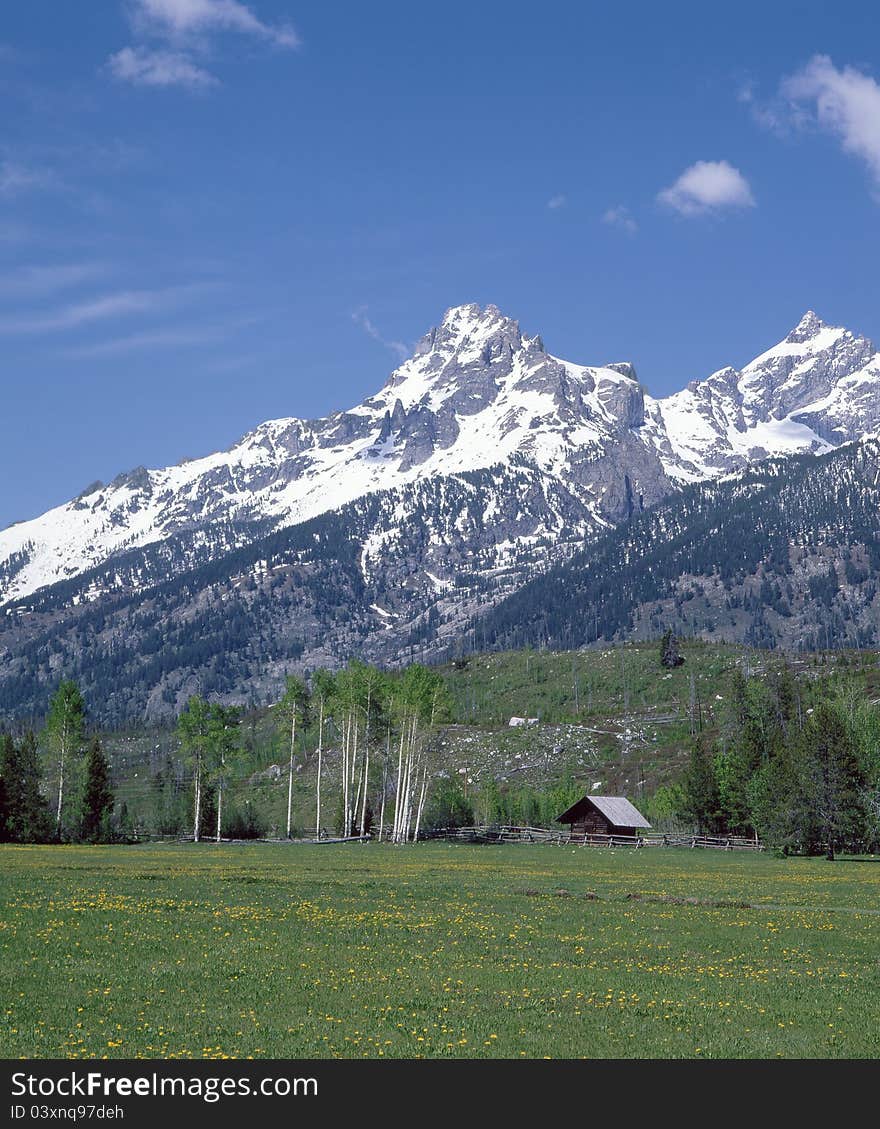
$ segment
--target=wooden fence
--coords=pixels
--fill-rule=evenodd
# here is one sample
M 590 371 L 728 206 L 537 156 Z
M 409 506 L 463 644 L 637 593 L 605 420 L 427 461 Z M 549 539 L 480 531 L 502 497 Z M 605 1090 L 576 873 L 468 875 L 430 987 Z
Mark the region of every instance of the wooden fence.
M 437 840 L 479 843 L 502 843 L 506 842 L 564 844 L 611 848 L 622 847 L 679 847 L 730 850 L 764 850 L 763 844 L 752 838 L 732 836 L 712 836 L 676 833 L 647 832 L 631 836 L 607 834 L 592 834 L 573 836 L 566 830 L 506 825 L 479 825 L 470 827 L 448 828 L 419 833 L 419 840 Z

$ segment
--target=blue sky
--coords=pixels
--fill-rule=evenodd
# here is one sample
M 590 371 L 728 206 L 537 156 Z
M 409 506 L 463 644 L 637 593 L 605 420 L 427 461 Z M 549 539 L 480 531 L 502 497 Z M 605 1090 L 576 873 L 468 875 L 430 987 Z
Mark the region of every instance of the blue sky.
M 342 4 L 223 0 L 33 0 L 4 7 L 0 28 L 0 335 L 3 424 L 0 451 L 0 527 L 66 500 L 89 483 L 142 463 L 154 467 L 226 446 L 263 418 L 319 415 L 353 404 L 380 387 L 400 355 L 454 303 L 495 302 L 558 355 L 586 363 L 631 359 L 648 390 L 661 395 L 728 363 L 739 365 L 786 334 L 807 308 L 880 340 L 877 274 L 880 261 L 880 20 L 870 3 L 625 4 L 473 2 Z

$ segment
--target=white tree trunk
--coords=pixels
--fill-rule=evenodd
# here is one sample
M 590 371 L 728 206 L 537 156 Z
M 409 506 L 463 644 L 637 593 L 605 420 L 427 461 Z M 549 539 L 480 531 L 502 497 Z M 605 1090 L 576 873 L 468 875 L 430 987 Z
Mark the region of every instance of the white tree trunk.
M 359 732 L 359 721 L 355 711 L 356 707 L 353 707 L 353 719 L 354 733 L 352 751 L 350 762 L 351 781 L 350 794 L 354 791 L 357 769 L 358 742 Z M 358 797 L 355 794 L 355 798 L 350 810 L 347 814 L 347 824 L 346 835 L 351 835 L 356 815 Z
M 423 768 L 422 782 L 417 810 L 413 840 L 417 842 L 425 800 L 427 787 L 427 766 Z
M 62 809 L 64 785 L 65 754 L 66 750 L 66 740 L 62 734 L 60 750 L 59 775 L 59 788 L 56 819 L 56 832 L 60 837 L 62 814 Z
M 195 796 L 194 809 L 194 841 L 199 843 L 200 835 L 201 791 L 201 759 L 199 754 L 196 761 L 194 785 Z
M 218 784 L 217 822 L 216 823 L 216 842 L 220 843 L 221 839 L 222 810 L 223 792 L 224 790 L 222 780 Z
M 360 829 L 360 835 L 366 834 L 365 821 L 369 774 L 369 763 L 370 759 L 368 742 L 365 747 L 365 758 L 363 778 L 363 790 L 361 806 Z
M 317 772 L 316 795 L 316 838 L 321 839 L 321 784 L 322 762 L 322 748 L 324 713 L 324 702 L 322 697 L 321 702 L 319 716 L 319 732 Z
M 292 820 L 292 801 L 294 766 L 295 738 L 296 730 L 296 716 L 295 707 L 292 712 L 290 753 L 289 762 L 289 779 L 287 809 L 287 815 L 286 836 L 289 840 L 291 836 Z
M 398 841 L 407 843 L 409 832 L 412 761 L 412 752 L 411 748 L 407 750 L 404 767 L 404 782 L 402 792 L 403 807 Z
M 354 796 L 355 796 L 352 811 L 352 823 L 353 831 L 357 831 L 357 818 L 360 805 L 363 786 L 363 759 L 362 759 L 359 775 L 353 766 L 353 787 L 354 785 L 354 778 L 356 775 L 357 783 L 357 787 Z
M 343 763 L 342 767 L 343 783 L 343 824 L 340 832 L 344 838 L 348 833 L 349 783 L 349 769 L 348 765 L 349 749 L 350 715 L 346 715 L 343 725 Z
M 405 714 L 401 724 L 401 730 L 395 796 L 395 807 L 392 834 L 392 842 L 398 842 L 400 823 L 402 812 L 403 756 L 405 737 Z
M 391 733 L 389 724 L 386 749 L 383 759 L 382 788 L 382 793 L 380 811 L 379 842 L 382 841 L 384 830 L 384 824 L 387 784 L 387 776 L 388 760 L 390 753 L 390 747 Z

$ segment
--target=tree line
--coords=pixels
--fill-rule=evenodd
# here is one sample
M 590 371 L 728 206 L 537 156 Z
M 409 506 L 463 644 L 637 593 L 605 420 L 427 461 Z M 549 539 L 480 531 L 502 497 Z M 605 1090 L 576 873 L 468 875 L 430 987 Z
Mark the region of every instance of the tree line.
M 287 791 L 285 836 L 294 836 L 293 803 L 295 778 L 307 762 L 315 769 L 314 834 L 321 836 L 329 825 L 334 833 L 344 838 L 377 834 L 394 842 L 408 842 L 419 836 L 432 777 L 428 754 L 429 740 L 437 723 L 448 715 L 447 691 L 440 673 L 415 663 L 396 676 L 361 661 L 353 660 L 335 674 L 323 668 L 313 672 L 308 680 L 292 675 L 287 676 L 285 694 L 274 710 L 276 725 L 286 740 Z M 209 833 L 218 842 L 224 835 L 224 796 L 245 769 L 245 756 L 239 733 L 241 709 L 208 702 L 199 695 L 190 698 L 178 719 L 176 730 L 183 760 L 192 781 L 191 830 L 196 841 L 206 837 L 205 807 L 209 805 L 214 823 Z
M 786 852 L 833 856 L 839 851 L 863 851 L 879 843 L 880 833 L 880 712 L 852 689 L 833 680 L 798 681 L 787 664 L 778 663 L 759 677 L 736 670 L 725 722 L 717 737 L 695 734 L 683 780 L 672 792 L 672 808 L 701 831 L 712 834 L 755 835 Z
M 125 810 L 114 819 L 115 798 L 112 788 L 110 766 L 98 735 L 87 735 L 85 703 L 76 682 L 62 680 L 51 700 L 45 726 L 39 737 L 30 729 L 17 738 L 8 733 L 0 735 L 0 841 L 17 843 L 62 842 L 106 843 L 125 838 Z M 45 791 L 43 759 L 40 754 L 41 743 L 48 763 L 54 766 L 57 791 L 54 804 L 50 807 Z

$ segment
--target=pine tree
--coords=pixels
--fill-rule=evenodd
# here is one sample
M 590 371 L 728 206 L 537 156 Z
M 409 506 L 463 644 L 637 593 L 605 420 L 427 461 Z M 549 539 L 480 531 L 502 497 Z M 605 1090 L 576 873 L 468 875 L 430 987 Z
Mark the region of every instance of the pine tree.
M 808 753 L 806 767 L 810 801 L 815 812 L 821 843 L 829 860 L 833 860 L 836 852 L 841 846 L 857 844 L 864 834 L 866 823 L 866 812 L 863 798 L 866 784 L 853 739 L 838 712 L 829 703 L 820 703 L 810 721 L 806 732 Z
M 10 791 L 14 789 L 15 774 L 16 770 L 15 761 L 16 751 L 11 737 L 7 734 L 3 734 L 0 738 L 0 842 L 7 842 L 12 841 L 10 823 L 10 806 L 9 799 Z
M 80 831 L 82 840 L 91 843 L 108 842 L 112 839 L 111 819 L 115 801 L 111 785 L 109 761 L 103 751 L 99 738 L 95 735 L 90 742 L 86 757 L 86 772 L 83 792 Z
M 678 651 L 677 642 L 672 629 L 668 629 L 661 638 L 660 653 L 660 657 L 661 665 L 665 668 L 675 668 L 682 665 L 685 661 Z
M 0 836 L 6 841 L 23 843 L 40 842 L 49 839 L 51 823 L 47 803 L 41 789 L 42 778 L 36 739 L 32 732 L 27 732 L 18 745 L 8 735 L 3 738 L 0 750 L 0 780 L 2 780 L 4 809 Z
M 683 780 L 683 806 L 682 815 L 690 819 L 699 830 L 712 833 L 718 830 L 720 808 L 720 799 L 718 783 L 712 751 L 707 741 L 700 736 L 692 742 L 689 764 Z
M 759 767 L 749 782 L 748 790 L 752 822 L 762 839 L 787 853 L 791 851 L 810 851 L 810 845 L 816 841 L 816 823 L 805 785 L 804 771 L 805 739 L 803 734 L 796 734 L 765 763 Z

